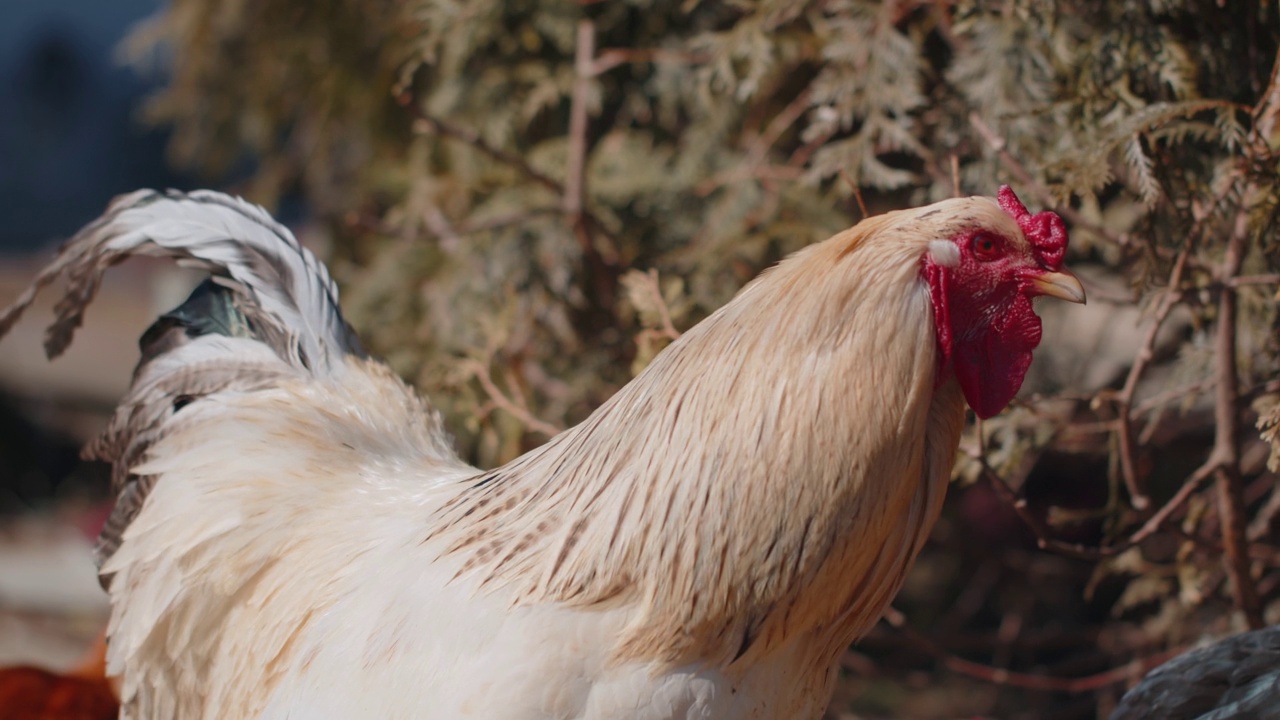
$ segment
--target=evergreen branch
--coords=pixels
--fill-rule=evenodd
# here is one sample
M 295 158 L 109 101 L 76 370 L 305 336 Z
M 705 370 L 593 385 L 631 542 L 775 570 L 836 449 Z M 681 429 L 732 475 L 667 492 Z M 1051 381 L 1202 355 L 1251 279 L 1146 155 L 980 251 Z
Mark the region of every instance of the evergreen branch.
M 1068 205 L 1058 206 L 1049 190 L 1033 176 L 1007 149 L 1007 141 L 992 129 L 975 111 L 970 113 L 969 120 L 972 127 L 983 139 L 1005 167 L 1021 183 L 1026 187 L 1047 207 L 1051 207 L 1074 226 L 1088 231 L 1119 247 L 1127 247 L 1132 241 L 1128 235 L 1116 233 L 1108 228 L 1085 218 L 1080 212 Z
M 564 208 L 587 265 L 586 271 L 595 285 L 600 307 L 611 308 L 616 286 L 616 262 L 618 241 L 607 230 L 603 222 L 584 207 L 582 198 L 584 191 L 581 175 L 576 179 L 577 187 L 571 187 L 558 181 L 535 168 L 522 157 L 491 145 L 475 131 L 459 127 L 426 112 L 414 102 L 408 92 L 397 96 L 398 102 L 412 113 L 419 131 L 432 132 L 467 144 L 495 161 L 514 169 L 537 184 L 564 198 Z M 606 257 L 592 240 L 591 232 L 597 233 L 608 240 Z M 585 121 L 584 117 L 580 136 L 585 145 Z M 577 166 L 585 166 L 585 148 Z M 577 201 L 570 201 L 569 197 L 576 197 Z
M 421 132 L 430 132 L 459 141 L 474 148 L 494 160 L 518 171 L 527 178 L 559 195 L 564 195 L 564 186 L 558 181 L 533 167 L 524 158 L 491 145 L 475 131 L 459 127 L 425 112 L 413 100 L 411 95 L 404 93 L 397 97 L 398 102 L 412 113 L 415 119 L 415 129 Z
M 1207 99 L 1198 99 L 1186 101 L 1154 103 L 1138 110 L 1111 125 L 1109 130 L 1102 137 L 1098 148 L 1103 152 L 1109 152 L 1144 133 L 1152 131 L 1176 119 L 1187 118 L 1209 110 L 1250 111 L 1250 107 L 1225 100 Z
M 1139 194 L 1145 204 L 1149 207 L 1153 207 L 1162 196 L 1159 182 L 1154 173 L 1154 162 L 1143 149 L 1141 134 L 1134 134 L 1123 144 L 1125 161 L 1134 176 Z

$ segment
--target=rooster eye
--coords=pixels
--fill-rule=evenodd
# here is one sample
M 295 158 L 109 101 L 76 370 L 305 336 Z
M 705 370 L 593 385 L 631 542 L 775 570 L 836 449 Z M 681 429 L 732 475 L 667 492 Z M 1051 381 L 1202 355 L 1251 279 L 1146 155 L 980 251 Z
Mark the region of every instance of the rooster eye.
M 974 236 L 972 243 L 973 251 L 978 258 L 982 260 L 989 260 L 994 259 L 1001 254 L 1001 246 L 998 240 L 994 237 L 985 233 L 980 233 Z

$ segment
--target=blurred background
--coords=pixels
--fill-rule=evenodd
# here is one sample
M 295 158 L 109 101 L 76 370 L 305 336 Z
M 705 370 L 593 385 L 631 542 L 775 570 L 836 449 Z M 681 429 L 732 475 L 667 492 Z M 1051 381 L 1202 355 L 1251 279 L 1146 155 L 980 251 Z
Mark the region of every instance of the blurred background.
M 269 207 L 332 265 L 348 316 L 370 348 L 443 410 L 463 457 L 490 468 L 583 418 L 676 337 L 776 259 L 877 212 L 1013 185 L 1030 209 L 1056 208 L 1072 230 L 1071 261 L 1089 288 L 1087 308 L 1044 305 L 1045 341 L 1017 404 L 966 434 L 946 512 L 887 621 L 849 653 L 832 718 L 1103 718 L 1125 687 L 1174 650 L 1280 617 L 1274 441 L 1280 419 L 1275 294 L 1280 281 L 1274 73 L 1280 32 L 1278 4 L 1227 0 L 802 1 L 262 0 L 9 0 L 0 6 L 0 303 L 9 303 L 50 256 L 53 246 L 99 214 L 113 195 L 140 187 L 219 187 Z M 133 261 L 112 272 L 69 354 L 48 364 L 39 349 L 47 301 L 0 343 L 0 663 L 71 668 L 102 629 L 106 611 L 89 552 L 109 503 L 106 469 L 77 459 L 78 448 L 98 431 L 130 378 L 138 337 L 154 317 L 179 303 L 195 279 L 159 264 Z M 1204 469 L 1213 447 L 1239 448 L 1217 495 Z M 1219 323 L 1224 295 L 1238 300 L 1238 318 Z
M 118 45 L 132 26 L 161 9 L 155 0 L 126 0 L 110 3 L 77 0 L 0 3 L 0 215 L 0 294 L 7 303 L 26 283 L 52 246 L 98 215 L 109 197 L 140 186 L 186 186 L 190 182 L 165 159 L 166 130 L 139 122 L 138 107 L 162 80 L 160 76 L 147 77 L 121 64 Z M 97 584 L 89 551 L 107 499 L 105 469 L 79 464 L 78 447 L 95 433 L 125 385 L 137 352 L 125 334 L 145 327 L 152 307 L 144 278 L 137 276 L 109 286 L 106 324 L 123 323 L 123 328 L 109 327 L 103 343 L 65 364 L 48 365 L 37 353 L 39 328 L 24 328 L 24 339 L 0 350 L 0 666 L 33 663 L 63 669 L 78 660 L 105 620 L 105 597 Z

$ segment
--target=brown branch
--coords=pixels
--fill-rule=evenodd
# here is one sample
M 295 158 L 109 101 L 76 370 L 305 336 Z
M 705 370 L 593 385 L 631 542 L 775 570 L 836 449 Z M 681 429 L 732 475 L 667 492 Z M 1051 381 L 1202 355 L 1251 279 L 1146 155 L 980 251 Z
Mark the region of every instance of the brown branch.
M 710 62 L 713 57 L 709 54 L 666 49 L 644 49 L 608 48 L 601 51 L 589 67 L 591 76 L 597 76 L 623 64 L 648 63 L 660 64 L 665 63 L 696 65 Z
M 1280 284 L 1280 274 L 1267 274 L 1263 275 L 1239 276 L 1232 278 L 1227 278 L 1225 281 L 1226 286 L 1234 288 L 1243 286 L 1254 285 L 1273 285 Z
M 799 120 L 810 106 L 811 98 L 811 92 L 807 89 L 800 93 L 769 122 L 764 131 L 757 138 L 749 152 L 752 164 L 762 163 L 766 157 L 768 152 L 786 130 Z
M 612 269 L 617 263 L 616 242 L 601 249 L 591 229 L 600 225 L 589 221 L 589 214 L 585 212 L 588 111 L 588 100 L 595 75 L 592 67 L 595 54 L 595 25 L 590 19 L 583 19 L 578 22 L 575 57 L 575 79 L 572 91 L 569 120 L 565 186 L 562 193 L 564 210 L 584 258 L 589 281 L 594 284 L 597 306 L 609 312 L 613 309 L 616 293 L 616 273 Z
M 1151 396 L 1132 407 L 1132 412 L 1137 415 L 1143 415 L 1163 408 L 1174 401 L 1182 399 L 1189 395 L 1201 393 L 1213 387 L 1216 381 L 1213 377 L 1166 390 Z
M 828 130 L 817 135 L 792 152 L 787 161 L 787 165 L 793 167 L 802 167 L 806 165 L 814 153 L 823 146 L 835 134 L 835 130 Z
M 870 216 L 860 188 L 844 168 L 840 168 L 839 173 L 841 177 L 850 187 L 861 214 L 861 220 Z
M 1254 542 L 1253 533 L 1248 533 L 1251 542 L 1245 548 L 1251 559 L 1262 561 L 1273 567 L 1280 566 L 1280 549 L 1258 542 Z M 1221 554 L 1225 552 L 1223 546 L 1215 540 L 1211 540 L 1191 532 L 1173 526 L 1168 529 L 1171 535 L 1194 544 L 1198 547 L 1212 552 Z M 1265 595 L 1260 590 L 1259 595 Z
M 1140 379 L 1147 366 L 1154 357 L 1154 346 L 1163 323 L 1182 295 L 1180 288 L 1182 276 L 1186 267 L 1192 244 L 1189 236 L 1174 264 L 1166 290 L 1162 295 L 1147 333 L 1131 367 L 1123 387 L 1116 397 L 1118 439 L 1121 476 L 1130 497 L 1130 502 L 1135 509 L 1144 510 L 1149 506 L 1150 500 L 1136 470 L 1131 413 L 1132 402 Z
M 562 212 L 560 207 L 536 207 L 527 209 L 514 211 L 498 215 L 479 221 L 468 221 L 457 227 L 457 232 L 461 235 L 497 230 L 514 225 L 522 224 L 536 217 L 547 215 L 557 215 Z
M 1214 386 L 1214 379 L 1208 378 L 1157 393 L 1132 406 L 1131 417 L 1138 418 L 1166 409 L 1169 404 L 1186 397 L 1206 391 Z M 1103 420 L 1073 421 L 1066 424 L 1074 433 L 1118 433 L 1118 419 Z M 1150 434 L 1154 431 L 1157 421 L 1152 419 L 1139 437 L 1138 444 L 1145 444 L 1150 441 Z M 1059 395 L 1057 399 L 1070 399 L 1091 402 L 1095 397 L 1073 398 Z M 1096 398 L 1114 401 L 1114 394 L 1100 394 Z
M 562 428 L 542 420 L 533 415 L 524 402 L 511 399 L 495 383 L 486 364 L 476 360 L 468 360 L 461 363 L 461 367 L 469 371 L 477 380 L 493 404 L 520 420 L 529 429 L 551 438 L 561 432 Z
M 798 180 L 804 176 L 804 170 L 788 166 L 764 165 L 753 165 L 745 164 L 717 174 L 699 183 L 694 189 L 695 196 L 705 197 L 721 187 L 749 178 L 769 182 L 779 180 L 786 180 L 791 181 Z
M 1230 578 L 1237 606 L 1252 630 L 1264 626 L 1261 603 L 1252 577 L 1247 549 L 1245 510 L 1243 496 L 1243 484 L 1239 463 L 1239 428 L 1237 358 L 1236 291 L 1230 287 L 1223 287 L 1219 295 L 1217 326 L 1215 337 L 1215 371 L 1217 382 L 1215 396 L 1215 440 L 1211 456 L 1216 465 L 1217 502 L 1221 525 L 1225 565 Z M 1234 277 L 1239 271 L 1249 231 L 1247 206 L 1241 207 L 1223 259 L 1221 276 L 1224 280 Z
M 414 115 L 416 125 L 419 132 L 430 132 L 459 141 L 474 148 L 495 161 L 513 168 L 531 180 L 559 195 L 563 195 L 564 187 L 560 182 L 536 169 L 522 157 L 493 146 L 486 141 L 475 131 L 453 125 L 424 111 L 414 103 L 410 95 L 404 94 L 397 99 Z
M 736 166 L 717 174 L 698 184 L 694 189 L 695 195 L 706 196 L 724 186 L 747 179 L 759 180 L 767 197 L 753 215 L 762 216 L 771 211 L 776 204 L 779 191 L 778 181 L 797 181 L 806 174 L 802 168 L 791 165 L 775 165 L 766 163 L 770 151 L 784 132 L 792 126 L 809 107 L 811 93 L 806 88 L 771 119 L 763 131 L 744 131 L 744 137 L 751 138 L 745 142 L 744 160 Z
M 437 205 L 431 204 L 423 212 L 422 219 L 424 226 L 437 236 L 441 248 L 447 253 L 455 252 L 461 245 L 461 235 Z
M 646 331 L 660 337 L 665 337 L 672 341 L 677 340 L 682 334 L 674 325 L 669 307 L 662 294 L 657 270 L 650 269 L 647 273 L 643 274 L 643 285 L 652 298 L 653 306 L 658 311 L 660 327 Z
M 1182 652 L 1186 648 L 1177 648 L 1143 658 L 1138 658 L 1118 667 L 1097 674 L 1075 678 L 1067 678 L 1018 672 L 966 660 L 951 653 L 909 626 L 901 612 L 891 607 L 886 612 L 884 618 L 889 625 L 926 653 L 940 661 L 949 670 L 977 679 L 995 684 L 1034 690 L 1070 693 L 1080 693 L 1093 691 L 1138 677 Z
M 582 221 L 583 202 L 585 189 L 585 173 L 588 114 L 587 98 L 589 94 L 592 76 L 591 67 L 594 55 L 595 30 L 592 21 L 585 19 L 578 22 L 577 41 L 574 66 L 576 76 L 573 86 L 570 109 L 568 134 L 567 169 L 563 192 L 563 207 L 572 224 L 576 225 Z
M 1051 537 L 1053 531 L 1046 522 L 1029 511 L 1026 500 L 1018 498 L 1013 490 L 986 461 L 982 450 L 969 450 L 969 455 L 980 464 L 982 477 L 1005 504 L 1009 506 L 1036 536 L 1038 548 L 1082 560 L 1095 561 L 1115 556 L 1139 544 L 1160 530 L 1164 524 L 1172 517 L 1216 470 L 1216 465 L 1207 463 L 1196 471 L 1182 486 L 1176 494 L 1148 519 L 1140 528 L 1118 543 L 1096 547 L 1075 543 L 1067 543 Z
M 1135 509 L 1144 510 L 1149 503 L 1143 485 L 1138 477 L 1133 457 L 1134 449 L 1131 406 L 1141 377 L 1148 365 L 1154 358 L 1154 346 L 1160 329 L 1171 311 L 1184 296 L 1181 286 L 1186 269 L 1190 265 L 1192 248 L 1221 203 L 1225 201 L 1230 193 L 1229 187 L 1218 194 L 1211 205 L 1197 218 L 1187 234 L 1183 246 L 1177 254 L 1167 285 L 1160 299 L 1150 327 L 1121 390 L 1115 397 L 1118 415 L 1116 422 L 1122 478 L 1129 493 L 1131 503 Z
M 1269 138 L 1273 135 L 1278 116 L 1280 116 L 1280 49 L 1274 60 L 1271 74 L 1268 85 L 1263 97 L 1252 111 L 1252 140 L 1251 145 L 1255 148 L 1265 150 Z
M 1269 534 L 1271 526 L 1274 520 L 1280 513 L 1280 485 L 1275 484 L 1275 476 L 1272 474 L 1272 491 L 1266 503 L 1258 510 L 1247 529 L 1247 537 L 1252 543 L 1261 540 Z
M 1237 371 L 1237 293 L 1230 283 L 1239 273 L 1250 232 L 1249 223 L 1250 203 L 1259 188 L 1251 182 L 1245 187 L 1218 276 L 1223 285 L 1219 293 L 1217 325 L 1215 337 L 1215 373 L 1217 380 L 1215 399 L 1215 440 L 1211 455 L 1216 464 L 1217 501 L 1224 552 L 1224 564 L 1231 583 L 1237 608 L 1241 611 L 1250 627 L 1256 629 L 1264 625 L 1261 602 L 1252 576 L 1247 547 L 1244 489 L 1239 462 L 1239 382 Z M 1251 113 L 1253 121 L 1245 161 L 1267 158 L 1270 152 L 1269 144 L 1280 110 L 1280 52 L 1278 50 L 1267 89 Z
M 567 189 L 565 185 L 535 168 L 522 157 L 491 145 L 474 131 L 456 126 L 423 111 L 411 102 L 409 96 L 401 96 L 401 102 L 407 106 L 413 114 L 422 131 L 433 132 L 439 135 L 453 139 L 468 145 L 501 164 L 509 166 L 531 180 L 563 198 L 569 197 L 571 188 Z M 614 238 L 605 231 L 603 223 L 588 210 L 579 205 L 579 212 L 595 232 L 601 233 L 613 243 Z

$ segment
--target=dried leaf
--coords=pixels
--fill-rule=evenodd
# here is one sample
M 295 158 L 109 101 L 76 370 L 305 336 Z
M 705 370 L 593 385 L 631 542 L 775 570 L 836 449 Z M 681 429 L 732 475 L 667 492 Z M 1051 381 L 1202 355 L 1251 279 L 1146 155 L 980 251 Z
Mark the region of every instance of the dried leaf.
M 1252 408 L 1258 414 L 1257 427 L 1263 440 L 1269 443 L 1271 449 L 1267 464 L 1268 469 L 1274 472 L 1280 470 L 1280 395 L 1274 394 L 1269 394 L 1258 397 L 1253 403 Z

